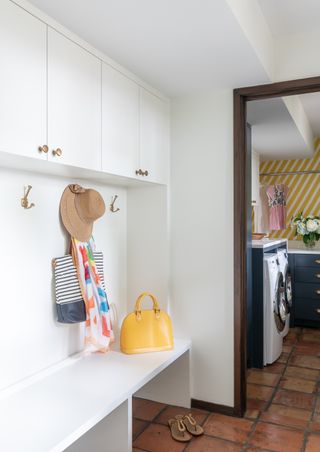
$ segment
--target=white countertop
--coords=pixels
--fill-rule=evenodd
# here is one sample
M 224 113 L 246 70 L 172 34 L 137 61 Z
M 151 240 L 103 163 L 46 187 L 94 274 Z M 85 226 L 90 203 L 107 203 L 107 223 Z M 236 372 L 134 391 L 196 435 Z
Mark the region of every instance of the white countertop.
M 270 247 L 283 244 L 287 244 L 287 239 L 274 239 L 264 238 L 260 240 L 252 240 L 252 248 L 261 248 L 266 249 Z
M 297 254 L 320 254 L 320 241 L 317 242 L 315 247 L 311 249 L 306 247 L 303 241 L 293 240 L 295 241 L 289 241 L 288 244 L 288 253 Z

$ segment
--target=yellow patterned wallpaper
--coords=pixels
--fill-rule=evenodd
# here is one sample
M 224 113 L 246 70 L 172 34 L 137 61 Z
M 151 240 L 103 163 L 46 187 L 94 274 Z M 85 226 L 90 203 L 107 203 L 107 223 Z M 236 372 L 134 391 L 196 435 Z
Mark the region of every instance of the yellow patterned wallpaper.
M 305 215 L 311 214 L 320 215 L 320 174 L 308 174 L 304 175 L 265 176 L 260 176 L 260 184 L 269 184 L 280 183 L 289 186 L 289 191 L 287 201 L 287 229 L 278 231 L 270 231 L 269 237 L 276 238 L 288 238 L 290 241 L 295 239 L 294 233 L 291 229 L 290 225 L 291 217 L 302 210 Z M 316 150 L 313 157 L 306 159 L 263 161 L 260 165 L 260 173 L 292 171 L 320 170 L 320 139 L 317 139 L 315 145 Z

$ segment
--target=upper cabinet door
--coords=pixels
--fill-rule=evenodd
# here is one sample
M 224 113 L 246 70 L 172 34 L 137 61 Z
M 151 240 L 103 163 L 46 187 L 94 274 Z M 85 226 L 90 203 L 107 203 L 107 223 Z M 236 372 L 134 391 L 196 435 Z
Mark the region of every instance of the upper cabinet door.
M 116 70 L 102 62 L 102 169 L 107 172 L 119 175 L 133 177 L 138 166 L 139 114 L 139 86 Z
M 140 168 L 145 175 L 148 171 L 148 176 L 140 176 L 154 182 L 163 183 L 168 183 L 169 161 L 169 108 L 167 103 L 144 89 L 140 87 Z
M 101 61 L 85 50 L 67 38 L 48 27 L 48 127 L 49 159 L 58 162 L 91 169 L 100 170 L 101 166 Z
M 47 159 L 46 153 L 38 150 L 40 146 L 46 145 L 46 25 L 10 1 L 0 0 L 0 59 L 1 63 L 0 76 L 0 151 Z

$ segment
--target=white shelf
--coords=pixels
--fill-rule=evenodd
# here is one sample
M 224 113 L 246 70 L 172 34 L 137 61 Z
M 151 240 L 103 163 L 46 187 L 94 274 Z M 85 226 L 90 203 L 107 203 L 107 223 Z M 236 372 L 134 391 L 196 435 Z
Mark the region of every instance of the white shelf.
M 107 185 L 114 185 L 126 187 L 142 187 L 160 185 L 160 184 L 149 181 L 145 178 L 140 180 L 134 177 L 126 177 L 108 173 L 103 171 L 90 170 L 88 169 L 50 161 L 5 152 L 0 150 L 0 167 L 33 173 L 46 174 L 60 177 L 85 180 L 92 180 Z
M 174 350 L 170 351 L 135 355 L 126 355 L 116 350 L 110 352 L 106 354 L 91 354 L 80 359 L 76 359 L 69 365 L 60 365 L 55 367 L 51 373 L 47 371 L 43 373 L 43 378 L 32 378 L 32 383 L 10 393 L 2 398 L 0 405 L 0 450 L 7 452 L 33 451 L 31 452 L 63 451 L 106 416 L 191 348 L 191 342 L 187 340 L 176 340 Z

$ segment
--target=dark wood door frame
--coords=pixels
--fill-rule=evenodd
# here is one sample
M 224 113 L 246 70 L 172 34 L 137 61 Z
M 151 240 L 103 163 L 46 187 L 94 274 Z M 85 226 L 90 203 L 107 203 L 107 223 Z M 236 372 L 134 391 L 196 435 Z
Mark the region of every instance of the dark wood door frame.
M 248 176 L 246 169 L 246 105 L 248 101 L 316 92 L 320 90 L 320 77 L 308 78 L 263 85 L 234 89 L 234 409 L 233 414 L 237 416 L 243 416 L 246 408 L 246 315 L 247 279 L 246 275 L 247 263 L 247 208 L 246 181 Z

